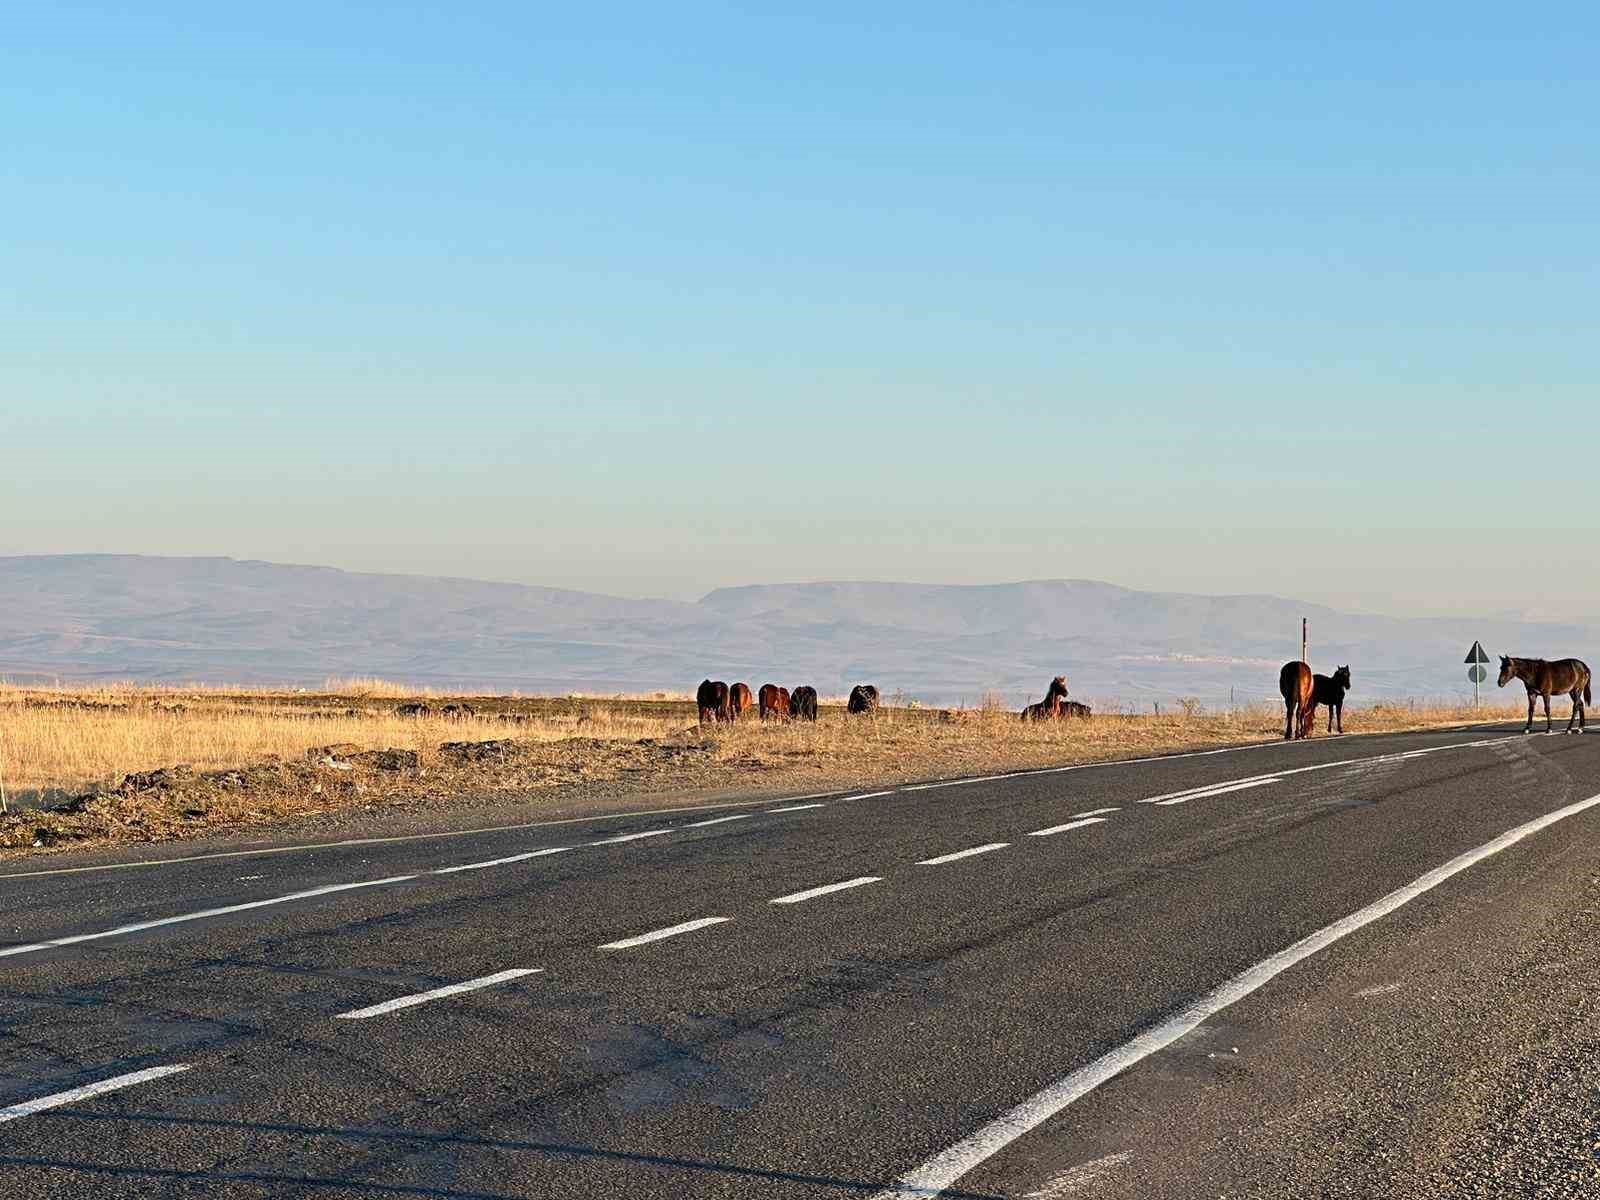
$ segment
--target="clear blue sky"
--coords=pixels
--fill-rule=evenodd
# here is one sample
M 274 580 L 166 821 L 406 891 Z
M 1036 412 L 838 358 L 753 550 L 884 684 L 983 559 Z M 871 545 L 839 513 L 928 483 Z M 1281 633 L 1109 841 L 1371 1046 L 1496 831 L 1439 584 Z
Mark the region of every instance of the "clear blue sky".
M 553 5 L 65 5 L 11 11 L 0 88 L 0 441 L 5 459 L 0 554 L 91 550 L 223 554 L 681 596 L 729 583 L 828 577 L 971 581 L 1083 575 L 1144 587 L 1282 593 L 1396 613 L 1533 607 L 1557 617 L 1600 614 L 1595 528 L 1600 267 L 1600 12 L 1591 5 L 858 5 Z M 1569 581 L 1527 589 L 1525 569 Z

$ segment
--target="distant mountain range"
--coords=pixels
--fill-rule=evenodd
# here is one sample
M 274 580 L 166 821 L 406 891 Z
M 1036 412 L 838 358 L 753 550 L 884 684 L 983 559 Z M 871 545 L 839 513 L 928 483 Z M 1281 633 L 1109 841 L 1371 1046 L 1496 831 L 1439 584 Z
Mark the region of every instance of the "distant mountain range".
M 0 675 L 20 679 L 316 684 L 333 675 L 372 675 L 428 685 L 548 692 L 690 691 L 702 677 L 813 684 L 828 695 L 863 680 L 932 704 L 974 703 L 993 690 L 1015 703 L 1041 694 L 1052 675 L 1066 673 L 1074 697 L 1139 706 L 1191 695 L 1210 705 L 1274 697 L 1277 666 L 1299 653 L 1299 618 L 1310 618 L 1313 666 L 1353 665 L 1356 699 L 1471 696 L 1462 659 L 1475 638 L 1492 653 L 1600 658 L 1600 629 L 1511 618 L 1413 619 L 1347 613 L 1284 598 L 1145 592 L 1085 580 L 1046 580 L 981 586 L 886 583 L 817 583 L 723 588 L 694 603 L 621 598 L 568 590 L 460 579 L 362 573 L 223 558 L 65 555 L 0 558 Z

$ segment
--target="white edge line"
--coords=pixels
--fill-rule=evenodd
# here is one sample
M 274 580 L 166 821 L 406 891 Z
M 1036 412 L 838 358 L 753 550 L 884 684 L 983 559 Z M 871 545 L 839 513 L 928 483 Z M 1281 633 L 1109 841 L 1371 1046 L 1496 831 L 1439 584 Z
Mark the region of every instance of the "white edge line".
M 0 1123 L 6 1122 L 117 1090 L 189 1070 L 191 1064 L 176 1064 L 156 1067 L 117 1076 L 79 1087 L 0 1108 Z
M 1235 780 L 1216 782 L 1139 799 L 1136 803 L 1147 804 L 1159 804 L 1169 800 L 1193 797 L 1210 793 L 1218 789 L 1260 782 L 1277 782 L 1285 772 L 1280 774 L 1261 775 Z
M 954 779 L 906 786 L 902 790 L 908 792 L 960 786 L 1008 778 L 1007 774 L 978 777 Z
M 435 869 L 430 873 L 440 875 L 482 869 L 519 862 L 534 858 L 568 852 L 575 847 L 551 847 L 495 859 Z
M 894 789 L 883 790 L 849 795 L 841 797 L 838 802 L 845 802 L 879 797 L 893 794 Z
M 1074 819 L 1092 817 L 1121 811 L 1120 806 L 1113 806 L 1075 814 L 1069 819 Z
M 953 861 L 997 850 L 1009 846 L 1009 842 L 997 842 L 974 847 L 919 861 L 916 865 L 940 865 Z
M 882 877 L 865 876 L 816 887 L 770 900 L 770 904 L 794 904 L 824 895 L 881 881 Z
M 1600 804 L 1597 794 L 1520 825 L 1478 847 L 1464 853 L 1351 914 L 1319 930 L 1230 979 L 1154 1027 L 1045 1088 L 876 1194 L 871 1200 L 907 1200 L 937 1196 L 986 1159 L 1120 1073 L 1185 1036 L 1219 1012 L 1265 985 L 1282 972 L 1395 910 L 1475 864 L 1560 821 Z
M 543 968 L 512 968 L 490 975 L 441 987 L 424 992 L 400 997 L 364 1008 L 338 1014 L 333 1019 L 365 1019 L 425 1003 L 430 1001 L 484 988 L 542 972 Z
M 747 813 L 740 813 L 686 824 L 683 828 L 699 828 L 737 820 L 748 819 L 751 814 Z
M 1103 823 L 1108 819 L 1104 817 L 1086 817 L 1067 822 L 1067 823 L 1031 832 L 1028 836 L 1038 837 L 1051 835 L 1099 823 Z
M 0 958 L 139 932 L 146 930 L 285 903 L 350 890 L 399 883 L 414 879 L 415 875 L 408 874 L 380 879 L 325 886 L 282 896 L 209 909 L 175 916 L 127 924 L 92 933 L 73 935 L 29 944 L 0 947 Z
M 764 810 L 769 814 L 779 814 L 800 811 L 825 807 L 823 803 L 811 803 Z
M 599 950 L 617 950 L 626 949 L 679 935 L 729 921 L 733 918 L 719 916 L 696 919 L 674 926 L 599 946 Z

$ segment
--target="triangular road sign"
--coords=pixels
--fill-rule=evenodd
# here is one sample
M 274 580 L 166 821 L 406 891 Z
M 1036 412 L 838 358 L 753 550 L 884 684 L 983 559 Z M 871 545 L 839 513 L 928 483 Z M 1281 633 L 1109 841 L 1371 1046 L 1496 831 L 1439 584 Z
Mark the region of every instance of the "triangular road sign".
M 1475 640 L 1467 656 L 1463 661 L 1469 664 L 1480 664 L 1487 663 L 1491 660 L 1484 651 L 1479 641 Z

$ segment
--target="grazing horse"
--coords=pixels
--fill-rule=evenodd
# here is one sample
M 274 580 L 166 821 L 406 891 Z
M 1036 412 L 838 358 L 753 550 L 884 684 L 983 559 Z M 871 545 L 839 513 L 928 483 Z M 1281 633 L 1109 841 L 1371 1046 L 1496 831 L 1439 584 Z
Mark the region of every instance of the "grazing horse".
M 696 699 L 700 723 L 704 724 L 728 720 L 729 688 L 725 682 L 706 679 L 698 686 Z
M 742 682 L 736 682 L 729 688 L 728 715 L 728 721 L 738 721 L 744 712 L 748 710 L 753 704 L 753 697 L 748 685 Z
M 1497 686 L 1504 688 L 1513 677 L 1521 680 L 1526 687 L 1528 702 L 1528 715 L 1524 733 L 1532 732 L 1536 697 L 1542 697 L 1548 732 L 1552 731 L 1550 703 L 1552 694 L 1566 692 L 1573 703 L 1567 733 L 1583 733 L 1586 706 L 1591 700 L 1591 673 L 1587 664 L 1575 658 L 1552 661 L 1501 656 L 1501 666 Z
M 1044 701 L 1026 706 L 1021 713 L 1023 721 L 1038 721 L 1060 719 L 1064 714 L 1063 710 L 1068 692 L 1065 676 L 1057 676 L 1050 682 Z
M 847 710 L 849 714 L 871 714 L 878 708 L 880 700 L 878 687 L 868 684 L 861 684 L 853 687 L 848 699 Z
M 759 715 L 762 720 L 775 719 L 788 719 L 790 715 L 791 697 L 788 689 L 770 683 L 761 686 L 758 692 L 758 701 Z
M 1351 687 L 1350 667 L 1346 665 L 1337 669 L 1331 677 L 1318 674 L 1313 676 L 1313 686 L 1310 704 L 1313 718 L 1316 706 L 1320 704 L 1328 707 L 1328 731 L 1333 733 L 1336 717 L 1338 732 L 1342 734 L 1342 710 L 1345 694 Z
M 817 693 L 814 687 L 807 685 L 801 685 L 792 690 L 790 705 L 791 714 L 794 719 L 813 722 L 817 721 Z
M 1308 665 L 1299 661 L 1292 661 L 1285 664 L 1280 671 L 1279 689 L 1286 706 L 1285 740 L 1308 737 L 1310 732 L 1312 716 L 1313 675 Z

